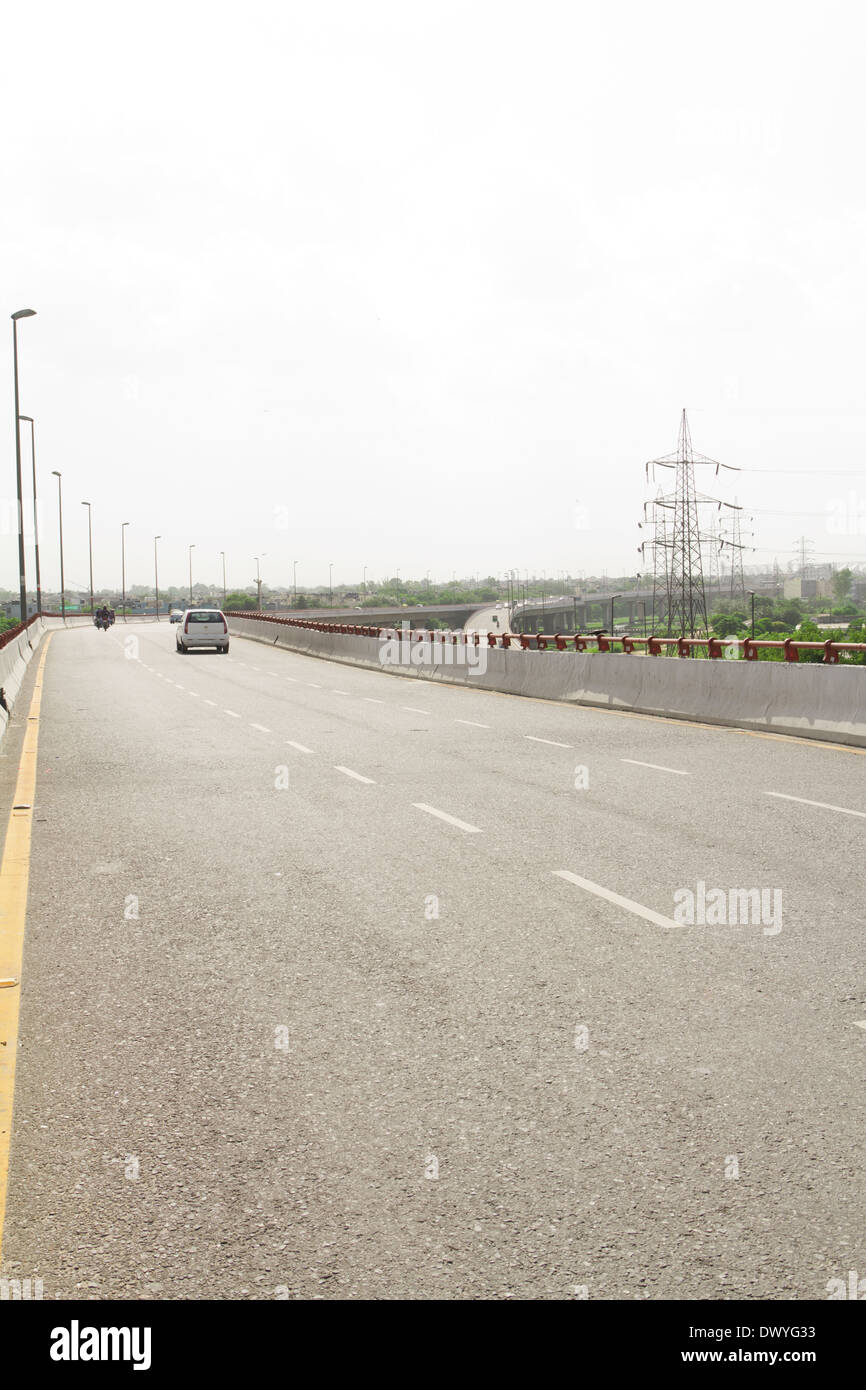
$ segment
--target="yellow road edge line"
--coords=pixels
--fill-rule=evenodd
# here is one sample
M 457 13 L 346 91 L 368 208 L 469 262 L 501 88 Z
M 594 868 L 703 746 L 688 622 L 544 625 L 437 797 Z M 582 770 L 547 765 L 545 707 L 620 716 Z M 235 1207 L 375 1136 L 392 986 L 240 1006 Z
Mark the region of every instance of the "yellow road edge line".
M 12 807 L 10 811 L 0 872 L 0 979 L 15 979 L 19 984 L 0 991 L 0 1252 L 1 1256 L 7 1192 L 18 1040 L 19 1005 L 30 864 L 32 820 L 36 783 L 38 739 L 44 668 L 51 637 L 51 632 L 45 636 L 28 714 Z

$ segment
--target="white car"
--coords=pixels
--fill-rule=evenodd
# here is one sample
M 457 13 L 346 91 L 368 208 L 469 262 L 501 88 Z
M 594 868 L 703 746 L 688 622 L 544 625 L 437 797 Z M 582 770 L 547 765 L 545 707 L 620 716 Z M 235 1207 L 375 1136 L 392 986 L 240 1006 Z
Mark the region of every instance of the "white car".
M 193 648 L 202 647 L 214 647 L 219 653 L 227 653 L 229 649 L 229 637 L 226 619 L 222 611 L 211 609 L 188 609 L 184 613 L 176 634 L 176 648 L 179 653 L 186 653 Z

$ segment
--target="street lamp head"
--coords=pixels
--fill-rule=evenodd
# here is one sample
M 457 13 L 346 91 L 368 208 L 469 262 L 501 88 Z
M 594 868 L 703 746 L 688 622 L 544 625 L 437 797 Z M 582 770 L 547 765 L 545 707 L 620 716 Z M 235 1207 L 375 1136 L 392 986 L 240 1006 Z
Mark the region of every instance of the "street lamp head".
M 161 538 L 161 535 L 158 535 L 154 536 L 154 541 L 155 541 Z
M 23 414 L 19 414 L 19 421 L 25 421 L 33 424 L 34 422 L 33 418 Z
M 57 470 L 50 470 L 52 471 L 52 475 L 57 476 L 59 479 L 62 475 L 61 472 Z
M 35 316 L 36 311 L 31 309 L 22 309 L 22 310 L 14 312 L 11 316 L 14 321 L 31 316 Z
M 81 504 L 90 507 L 91 503 L 88 501 L 82 501 Z

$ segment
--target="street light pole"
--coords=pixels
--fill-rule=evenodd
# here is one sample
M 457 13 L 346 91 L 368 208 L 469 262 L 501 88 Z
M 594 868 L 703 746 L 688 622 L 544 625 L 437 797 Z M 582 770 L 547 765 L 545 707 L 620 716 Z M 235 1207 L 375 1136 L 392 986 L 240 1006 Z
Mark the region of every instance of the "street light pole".
M 621 595 L 617 594 L 611 596 L 610 623 L 610 632 L 612 637 L 614 634 L 614 627 L 615 619 L 614 615 L 615 611 L 615 602 L 617 598 L 621 597 Z
M 61 616 L 65 623 L 65 594 L 64 571 L 63 538 L 62 507 L 62 492 L 61 473 L 56 470 L 52 470 L 52 474 L 58 478 L 58 504 L 59 526 L 60 556 L 61 594 Z
M 226 576 L 226 569 L 225 552 L 221 551 L 223 579 L 223 607 L 225 610 L 227 599 Z
M 257 597 L 257 611 L 261 613 L 261 585 L 260 572 L 259 557 L 255 556 L 256 569 L 257 573 L 256 577 Z
M 329 606 L 333 608 L 333 585 L 332 580 L 333 562 L 329 562 Z
M 297 602 L 298 598 L 297 591 L 297 567 L 298 561 L 294 559 L 293 564 L 293 603 L 295 608 L 297 608 Z
M 158 535 L 154 537 L 154 564 L 155 586 L 155 604 L 156 620 L 159 621 L 159 602 L 158 579 L 158 567 L 157 542 L 162 537 Z
M 195 543 L 189 544 L 189 593 L 190 607 L 193 603 L 193 592 L 192 569 L 192 549 L 195 548 Z
M 27 620 L 26 579 L 23 527 L 23 509 L 21 463 L 19 407 L 19 385 L 17 323 L 19 319 L 36 315 L 32 309 L 23 309 L 12 314 L 13 328 L 14 396 L 16 462 L 18 516 L 19 583 L 20 595 L 20 619 L 22 623 Z
M 89 567 L 90 589 L 90 612 L 92 617 L 94 612 L 93 577 L 92 534 L 92 515 L 91 504 L 88 500 L 81 503 L 88 508 L 88 525 L 89 547 Z
M 31 448 L 33 493 L 34 531 L 35 564 L 37 597 L 37 613 L 41 615 L 42 611 L 42 599 L 38 531 L 37 492 L 37 483 L 35 459 L 35 423 L 32 417 L 20 415 L 18 420 L 27 421 L 31 424 Z
M 121 524 L 122 558 L 122 605 L 124 618 L 124 622 L 127 622 L 126 611 L 125 574 L 125 528 L 130 524 L 128 521 Z
M 755 637 L 755 601 L 756 591 L 748 591 L 751 597 L 751 637 L 753 641 Z

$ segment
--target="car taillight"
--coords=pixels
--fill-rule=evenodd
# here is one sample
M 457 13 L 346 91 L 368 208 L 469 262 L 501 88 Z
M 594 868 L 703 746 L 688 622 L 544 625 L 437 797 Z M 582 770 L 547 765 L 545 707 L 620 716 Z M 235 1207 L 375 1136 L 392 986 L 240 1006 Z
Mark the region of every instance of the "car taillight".
M 189 622 L 190 620 L 188 616 L 185 621 L 184 630 L 187 634 L 189 630 Z
M 224 633 L 227 633 L 228 629 L 227 628 L 227 623 L 225 617 L 223 617 L 223 621 Z

